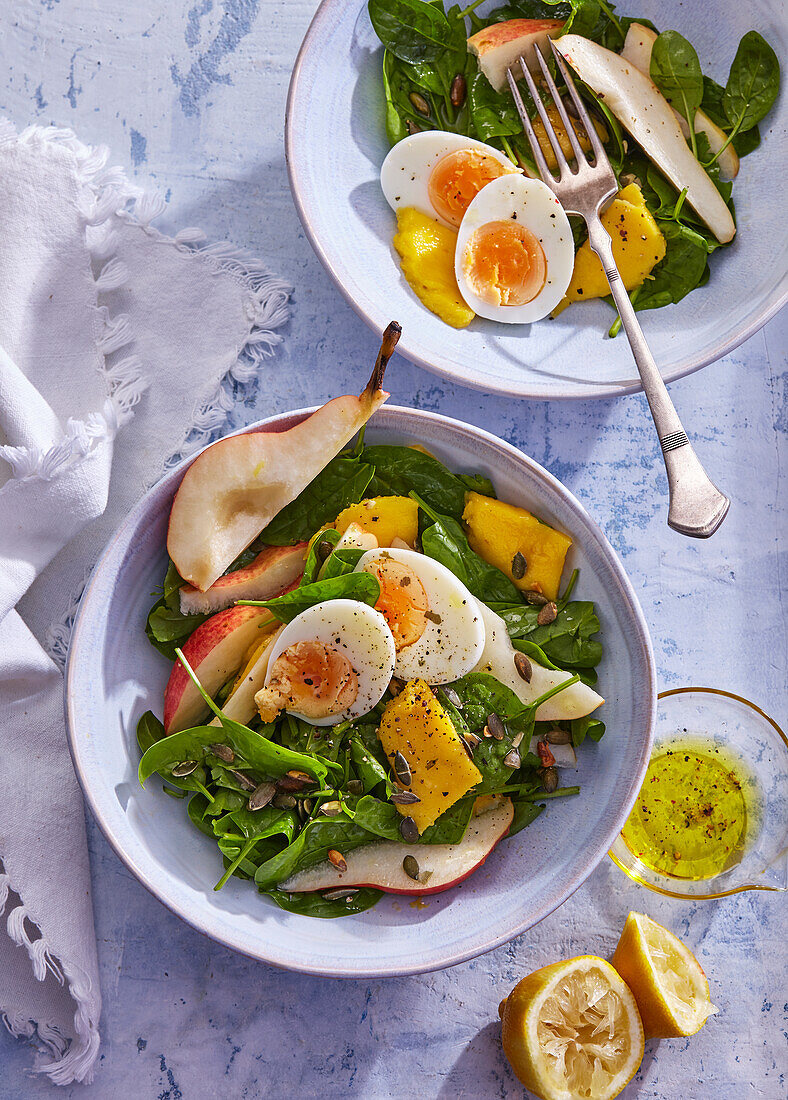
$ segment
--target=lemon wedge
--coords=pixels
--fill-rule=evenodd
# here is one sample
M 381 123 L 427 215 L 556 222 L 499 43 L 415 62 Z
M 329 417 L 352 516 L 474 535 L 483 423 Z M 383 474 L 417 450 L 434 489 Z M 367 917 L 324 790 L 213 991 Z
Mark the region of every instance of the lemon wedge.
M 717 1010 L 710 1000 L 709 982 L 695 956 L 675 935 L 643 914 L 630 911 L 611 963 L 631 989 L 639 1007 L 646 1038 L 685 1037 L 695 1034 Z
M 609 963 L 598 957 L 587 955 L 547 966 L 524 978 L 500 1006 L 504 1052 L 518 1077 L 529 1090 L 544 1100 L 607 1100 L 618 1095 L 638 1070 L 644 1051 L 644 1033 L 635 999 L 624 981 Z

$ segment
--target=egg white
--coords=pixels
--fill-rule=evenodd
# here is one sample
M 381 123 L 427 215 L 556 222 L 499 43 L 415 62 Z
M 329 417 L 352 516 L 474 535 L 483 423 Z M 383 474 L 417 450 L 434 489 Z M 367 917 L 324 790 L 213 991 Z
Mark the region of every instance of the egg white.
M 426 555 L 410 550 L 387 548 L 367 552 L 358 561 L 356 571 L 364 570 L 367 565 L 381 558 L 389 557 L 407 567 L 421 582 L 429 602 L 429 610 L 441 622 L 428 621 L 420 639 L 397 652 L 394 673 L 402 679 L 422 678 L 431 686 L 449 683 L 468 673 L 480 660 L 485 644 L 484 625 L 475 599 L 464 585 L 449 569 Z
M 367 604 L 349 599 L 337 599 L 322 602 L 303 611 L 286 625 L 274 644 L 269 660 L 265 684 L 269 684 L 276 659 L 291 646 L 301 641 L 316 641 L 335 649 L 348 659 L 357 677 L 358 693 L 352 705 L 344 711 L 321 718 L 310 718 L 295 711 L 288 711 L 313 725 L 326 726 L 366 714 L 380 701 L 394 673 L 396 651 L 393 637 L 383 615 Z
M 456 228 L 437 212 L 431 202 L 428 189 L 429 178 L 434 167 L 445 155 L 464 149 L 472 149 L 491 157 L 511 172 L 509 179 L 520 172 L 504 154 L 487 144 L 466 136 L 440 131 L 425 131 L 406 138 L 393 147 L 383 162 L 380 175 L 381 185 L 386 200 L 394 210 L 404 207 L 413 207 L 445 226 Z
M 571 228 L 565 211 L 551 190 L 541 181 L 522 176 L 508 175 L 492 181 L 472 199 L 459 228 L 455 257 L 455 272 L 460 293 L 467 304 L 478 315 L 492 320 L 510 323 L 531 323 L 548 315 L 563 298 L 569 285 L 574 265 L 574 248 Z M 547 270 L 545 284 L 535 298 L 521 306 L 498 306 L 484 301 L 471 288 L 463 272 L 463 256 L 467 243 L 474 232 L 489 221 L 514 219 L 530 230 L 541 244 L 545 255 Z

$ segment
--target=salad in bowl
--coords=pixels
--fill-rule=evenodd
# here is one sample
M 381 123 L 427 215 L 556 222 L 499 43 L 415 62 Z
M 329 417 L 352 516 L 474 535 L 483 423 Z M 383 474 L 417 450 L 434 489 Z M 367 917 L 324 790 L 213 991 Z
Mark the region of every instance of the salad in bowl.
M 501 839 L 528 827 L 553 800 L 581 793 L 583 743 L 598 741 L 605 731 L 595 669 L 603 655 L 594 603 L 574 598 L 577 570 L 561 582 L 571 538 L 525 508 L 498 499 L 489 478 L 475 471 L 454 472 L 423 447 L 364 442 L 365 423 L 387 396 L 381 388 L 383 369 L 399 333 L 392 324 L 370 383 L 361 395 L 337 398 L 285 432 L 254 432 L 215 443 L 189 467 L 171 504 L 167 540 L 169 559 L 160 594 L 145 621 L 148 639 L 173 665 L 164 694 L 161 720 L 149 709 L 137 722 L 141 783 L 157 772 L 169 793 L 182 800 L 190 823 L 217 845 L 217 891 L 233 876 L 248 880 L 285 910 L 323 918 L 361 912 L 376 904 L 384 892 L 418 895 L 442 892 L 474 873 Z

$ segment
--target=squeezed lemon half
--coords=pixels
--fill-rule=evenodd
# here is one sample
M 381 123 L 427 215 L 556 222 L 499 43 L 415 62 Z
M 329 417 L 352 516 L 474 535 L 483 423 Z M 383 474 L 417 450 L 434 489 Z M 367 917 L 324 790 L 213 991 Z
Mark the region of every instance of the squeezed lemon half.
M 710 1000 L 709 982 L 695 956 L 676 936 L 644 914 L 630 911 L 611 963 L 630 988 L 638 1004 L 646 1038 L 683 1037 L 694 1035 L 717 1010 Z
M 618 1095 L 635 1074 L 644 1053 L 644 1032 L 634 995 L 609 962 L 594 956 L 581 956 L 544 967 L 523 979 L 500 1005 L 504 1051 L 518 1077 L 528 1089 L 543 1100 L 609 1100 Z

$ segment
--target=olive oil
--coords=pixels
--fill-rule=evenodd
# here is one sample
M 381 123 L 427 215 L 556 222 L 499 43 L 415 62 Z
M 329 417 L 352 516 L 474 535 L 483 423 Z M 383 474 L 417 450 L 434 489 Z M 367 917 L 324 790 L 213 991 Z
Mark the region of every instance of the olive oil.
M 639 796 L 622 832 L 622 837 L 632 853 L 652 870 L 681 879 L 697 881 L 712 878 L 740 860 L 752 825 L 753 806 L 748 804 L 753 783 L 742 761 L 713 742 L 694 739 L 668 742 L 658 747 L 651 759 Z

